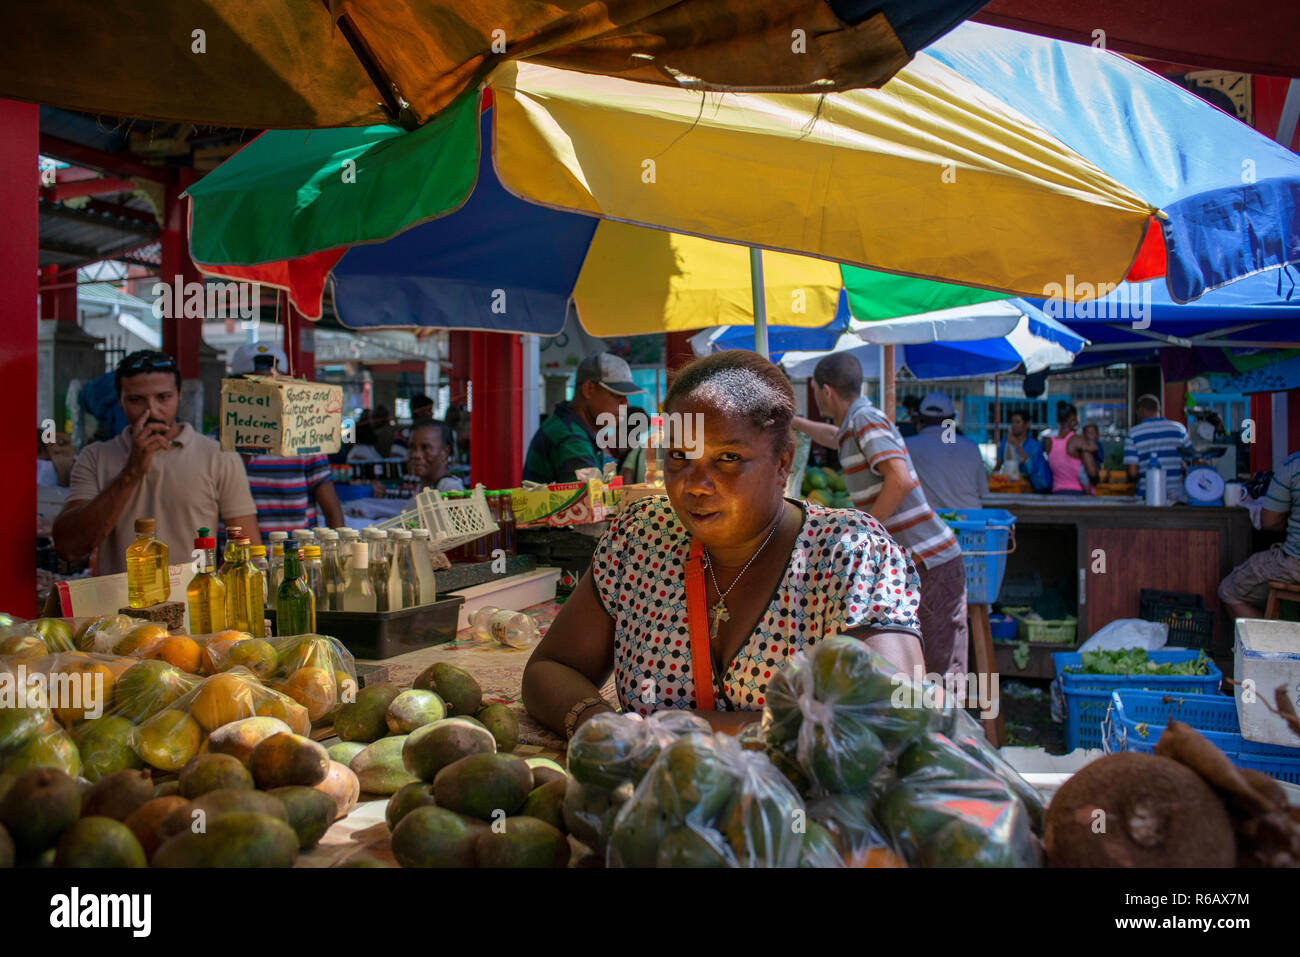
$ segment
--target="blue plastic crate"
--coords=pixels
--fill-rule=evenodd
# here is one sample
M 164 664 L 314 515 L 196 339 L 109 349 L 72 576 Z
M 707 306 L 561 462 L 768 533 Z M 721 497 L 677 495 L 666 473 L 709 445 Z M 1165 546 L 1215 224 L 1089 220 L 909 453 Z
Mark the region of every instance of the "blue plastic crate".
M 1181 694 L 1156 691 L 1116 690 L 1111 694 L 1111 704 L 1102 728 L 1104 749 L 1109 752 L 1125 751 L 1151 753 L 1169 720 L 1180 720 L 1194 727 L 1239 767 L 1254 769 L 1289 783 L 1300 784 L 1300 748 L 1286 748 L 1246 741 L 1240 734 L 1235 698 L 1214 694 Z
M 1241 742 L 1236 704 L 1232 697 L 1219 694 L 1188 694 L 1143 690 L 1117 690 L 1112 692 L 1110 710 L 1103 722 L 1103 737 L 1105 750 L 1151 753 L 1169 720 L 1177 720 L 1192 726 L 1234 761 Z
M 1007 556 L 1014 547 L 1013 534 L 1016 518 L 1011 512 L 999 509 L 965 509 L 956 512 L 961 518 L 947 521 L 950 527 L 956 532 L 962 552 L 966 578 L 967 602 L 971 604 L 991 604 L 996 600 L 1006 570 Z
M 1018 623 L 1012 616 L 1004 614 L 989 614 L 991 636 L 993 640 L 1014 641 L 1018 633 Z
M 1069 674 L 1063 672 L 1064 667 L 1082 665 L 1082 658 L 1079 652 L 1058 652 L 1053 655 L 1055 670 L 1066 706 L 1066 721 L 1065 736 L 1068 749 L 1102 747 L 1101 725 L 1110 707 L 1112 692 L 1118 689 L 1131 690 L 1152 690 L 1170 693 L 1217 694 L 1223 675 L 1212 661 L 1207 661 L 1208 675 L 1202 676 L 1123 675 Z M 1179 649 L 1163 649 L 1151 652 L 1149 658 L 1156 663 L 1171 663 L 1196 660 L 1198 651 Z

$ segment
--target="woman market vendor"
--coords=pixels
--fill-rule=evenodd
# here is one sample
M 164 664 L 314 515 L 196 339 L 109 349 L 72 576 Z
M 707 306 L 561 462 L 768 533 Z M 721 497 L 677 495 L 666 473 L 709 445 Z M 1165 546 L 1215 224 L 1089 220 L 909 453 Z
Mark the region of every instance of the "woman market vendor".
M 610 707 L 598 692 L 612 671 L 621 710 L 642 714 L 670 708 L 695 710 L 717 730 L 733 732 L 758 719 L 769 678 L 798 650 L 836 632 L 860 638 L 909 675 L 923 663 L 918 619 L 919 579 L 911 560 L 871 515 L 786 499 L 783 493 L 794 453 L 790 429 L 795 396 L 779 368 L 754 353 L 736 350 L 710 355 L 681 369 L 667 395 L 668 430 L 665 481 L 667 496 L 646 496 L 627 505 L 599 543 L 593 561 L 532 656 L 523 675 L 524 706 L 542 723 L 569 736 L 578 725 Z M 674 413 L 702 423 L 691 449 Z

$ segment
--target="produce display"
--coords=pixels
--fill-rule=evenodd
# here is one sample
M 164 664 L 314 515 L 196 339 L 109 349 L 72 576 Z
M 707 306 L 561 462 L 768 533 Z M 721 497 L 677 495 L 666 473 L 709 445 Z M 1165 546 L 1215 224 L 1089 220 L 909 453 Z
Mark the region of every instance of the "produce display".
M 815 466 L 807 466 L 804 471 L 801 493 L 807 501 L 828 507 L 839 508 L 847 508 L 852 507 L 851 499 L 847 492 L 842 473 L 832 469 Z
M 1202 650 L 1194 660 L 1160 663 L 1151 660 L 1146 650 L 1138 647 L 1119 650 L 1082 651 L 1080 666 L 1067 666 L 1061 670 L 1068 673 L 1091 674 L 1187 676 L 1208 674 L 1207 664 L 1209 659 Z

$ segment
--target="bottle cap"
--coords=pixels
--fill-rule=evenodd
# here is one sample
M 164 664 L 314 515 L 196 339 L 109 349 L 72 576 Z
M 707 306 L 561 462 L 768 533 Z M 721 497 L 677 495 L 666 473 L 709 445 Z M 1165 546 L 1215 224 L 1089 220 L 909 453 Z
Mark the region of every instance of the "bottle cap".
M 141 518 L 135 520 L 134 524 L 135 532 L 143 534 L 153 534 L 156 528 L 156 521 L 152 518 Z
M 211 537 L 211 533 L 209 528 L 205 526 L 206 527 L 199 527 L 197 530 L 197 536 L 200 538 L 207 538 Z
M 426 528 L 415 528 L 410 531 L 414 539 L 431 539 L 431 532 Z
M 194 539 L 194 547 L 198 549 L 215 549 L 216 545 L 216 538 L 205 536 Z M 200 528 L 199 531 L 204 534 L 209 531 L 207 528 Z
M 352 547 L 353 565 L 359 567 L 363 567 L 369 564 L 369 545 L 365 542 L 353 542 Z
M 339 533 L 332 529 L 323 528 L 318 530 L 316 534 L 318 539 L 325 541 L 337 541 L 339 537 Z
M 268 540 L 273 543 L 285 541 L 288 537 L 288 533 L 284 531 L 271 531 L 268 536 Z
M 319 559 L 321 556 L 320 546 L 314 545 L 309 545 L 304 547 L 303 552 L 304 557 L 308 559 Z
M 238 526 L 227 526 L 227 540 L 233 540 L 241 537 L 242 527 Z
M 251 557 L 256 558 L 266 558 L 266 547 L 261 545 L 256 546 L 251 546 Z
M 389 532 L 389 537 L 401 541 L 412 539 L 412 535 L 411 531 L 403 529 L 395 529 Z
M 272 557 L 277 558 L 282 558 L 284 551 L 282 543 L 276 543 L 272 545 Z

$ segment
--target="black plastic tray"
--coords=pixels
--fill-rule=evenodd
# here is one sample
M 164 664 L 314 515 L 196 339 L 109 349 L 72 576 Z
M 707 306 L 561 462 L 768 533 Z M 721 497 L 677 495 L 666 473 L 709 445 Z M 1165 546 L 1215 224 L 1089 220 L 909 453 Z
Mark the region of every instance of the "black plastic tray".
M 316 632 L 336 638 L 358 659 L 383 659 L 454 640 L 458 630 L 459 610 L 464 601 L 464 596 L 455 596 L 412 608 L 389 612 L 344 612 L 318 611 L 316 615 Z M 266 613 L 274 628 L 276 615 L 273 609 Z

